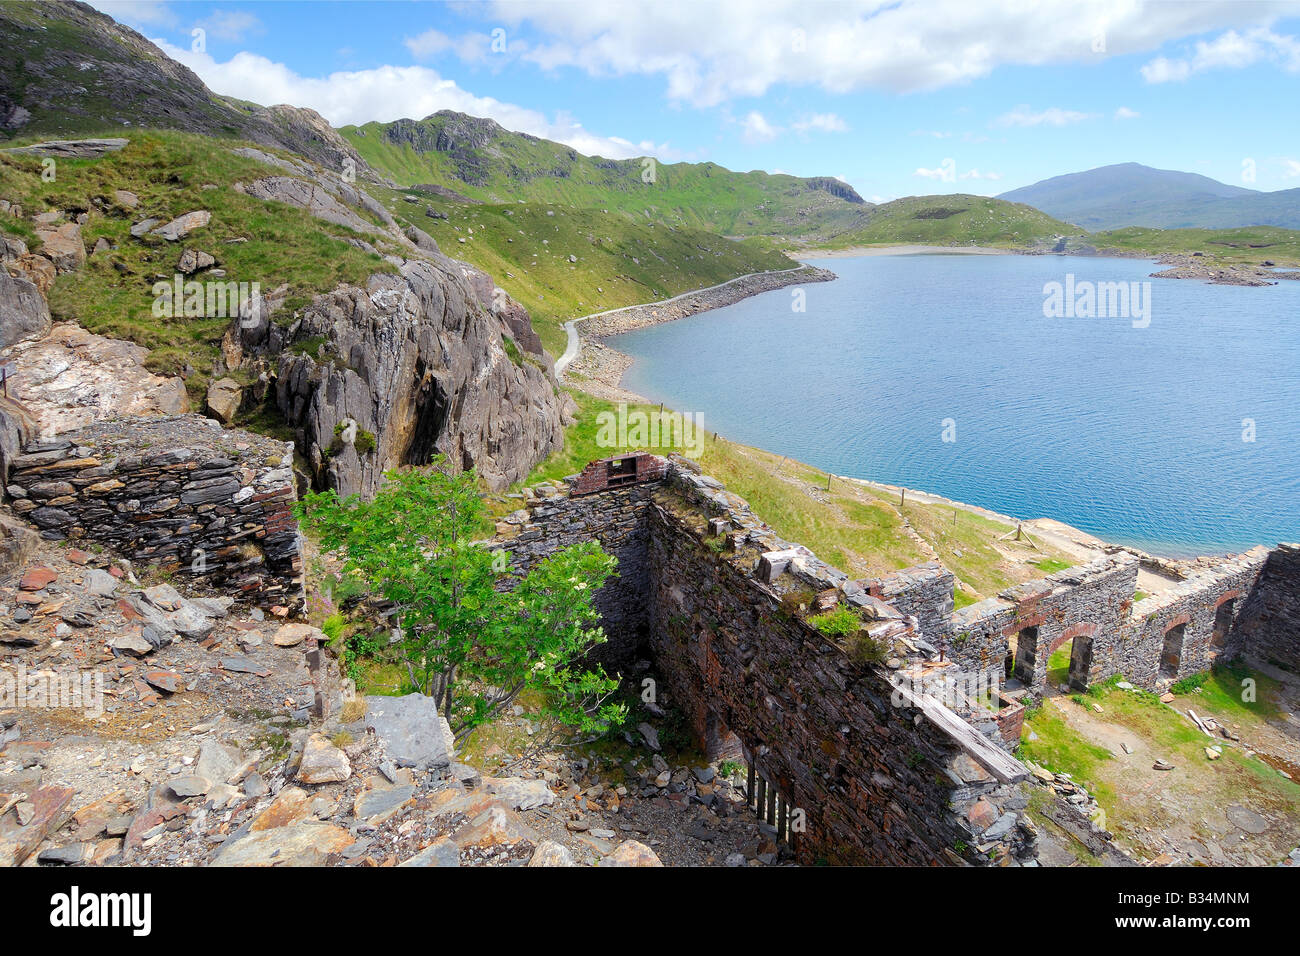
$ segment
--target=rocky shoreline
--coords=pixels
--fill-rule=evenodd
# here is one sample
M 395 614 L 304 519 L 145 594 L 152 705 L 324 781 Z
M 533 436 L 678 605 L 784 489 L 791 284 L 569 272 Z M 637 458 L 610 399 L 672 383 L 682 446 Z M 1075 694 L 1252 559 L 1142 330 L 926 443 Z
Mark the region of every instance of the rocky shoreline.
M 607 344 L 606 338 L 729 305 L 749 297 L 784 287 L 811 282 L 830 281 L 838 277 L 832 271 L 818 267 L 807 266 L 798 270 L 756 274 L 666 301 L 630 307 L 578 320 L 573 325 L 584 333 L 580 353 L 566 369 L 566 375 L 574 385 L 589 394 L 614 402 L 649 403 L 648 399 L 622 387 L 621 379 L 634 360 Z
M 1171 268 L 1150 274 L 1154 278 L 1195 279 L 1215 284 L 1255 287 L 1277 285 L 1280 280 L 1300 280 L 1300 271 L 1275 272 L 1266 267 L 1243 265 L 1222 265 L 1194 254 L 1164 254 L 1157 257 L 1156 262 Z

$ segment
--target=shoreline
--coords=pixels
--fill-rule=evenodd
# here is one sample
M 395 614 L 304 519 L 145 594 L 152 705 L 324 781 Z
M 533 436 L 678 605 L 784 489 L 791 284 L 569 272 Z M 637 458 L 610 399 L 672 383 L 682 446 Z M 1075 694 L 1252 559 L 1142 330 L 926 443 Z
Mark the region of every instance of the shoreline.
M 1279 285 L 1284 281 L 1300 281 L 1300 266 L 1259 266 L 1242 263 L 1223 263 L 1206 258 L 1199 253 L 1142 251 L 1113 248 L 1100 249 L 1090 246 L 1072 249 L 1045 249 L 978 246 L 945 246 L 901 243 L 895 244 L 848 247 L 841 249 L 822 249 L 808 248 L 783 250 L 787 256 L 826 259 L 921 255 L 978 255 L 1073 256 L 1147 261 L 1163 269 L 1149 273 L 1148 278 L 1199 280 L 1212 285 L 1230 285 L 1242 287 L 1263 287 Z
M 759 294 L 806 282 L 832 281 L 838 277 L 827 269 L 802 264 L 792 269 L 743 275 L 716 285 L 686 292 L 667 299 L 608 310 L 564 322 L 568 342 L 565 352 L 555 363 L 555 377 L 597 397 L 616 402 L 651 404 L 650 400 L 622 387 L 622 377 L 633 362 L 632 358 L 607 344 L 605 338 L 727 306 Z M 574 373 L 574 379 L 567 379 L 570 372 Z
M 928 255 L 1012 255 L 1027 254 L 1021 250 L 1000 247 L 978 246 L 939 246 L 920 244 L 891 244 L 889 245 L 872 245 L 820 250 L 813 248 L 782 250 L 786 255 L 792 258 L 799 257 L 825 259 L 853 258 L 883 256 Z

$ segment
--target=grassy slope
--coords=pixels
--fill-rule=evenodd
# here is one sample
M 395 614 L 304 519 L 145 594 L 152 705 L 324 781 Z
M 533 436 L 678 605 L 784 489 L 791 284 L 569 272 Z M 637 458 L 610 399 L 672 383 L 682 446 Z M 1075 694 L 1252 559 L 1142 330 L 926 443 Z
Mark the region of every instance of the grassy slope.
M 598 311 L 665 298 L 748 273 L 792 268 L 798 265 L 780 253 L 740 244 L 697 229 L 634 222 L 617 213 L 545 204 L 473 205 L 423 195 L 417 204 L 404 201 L 404 191 L 374 190 L 399 221 L 416 225 L 432 235 L 446 254 L 482 268 L 528 309 L 543 343 L 555 355 L 563 351 L 566 339 L 561 324 L 568 319 Z M 429 218 L 423 211 L 431 206 L 447 214 L 447 220 Z
M 339 131 L 370 164 L 401 185 L 437 184 L 486 203 L 504 203 L 521 199 L 535 203 L 551 203 L 626 213 L 638 221 L 655 221 L 731 235 L 830 236 L 861 221 L 867 206 L 838 198 L 798 177 L 754 171 L 739 174 L 712 163 L 656 164 L 653 184 L 644 183 L 641 159 L 617 161 L 585 156 L 563 145 L 498 129 L 487 146 L 479 148 L 458 145 L 443 152 L 432 148 L 420 152 L 407 143 L 396 144 L 384 136 L 385 124 L 372 123 L 359 127 L 344 127 Z M 437 114 L 416 124 L 433 136 L 447 128 L 448 118 Z
M 707 436 L 699 461 L 705 472 L 720 479 L 728 489 L 747 499 L 755 512 L 785 538 L 808 547 L 825 560 L 856 577 L 875 576 L 930 560 L 932 555 L 907 532 L 902 516 L 958 577 L 965 588 L 987 596 L 1018 581 L 1040 577 L 1045 573 L 1030 562 L 1043 558 L 1044 554 L 1004 542 L 1000 546 L 1014 554 L 1013 560 L 999 554 L 992 543 L 1013 528 L 964 512 L 940 506 L 908 503 L 901 514 L 893 497 L 836 477 L 829 482 L 826 472 L 772 453 Z M 587 462 L 632 449 L 601 447 L 597 442 L 597 415 L 616 406 L 579 392 L 573 392 L 580 409 L 577 423 L 567 430 L 565 448 L 540 465 L 525 483 L 558 479 L 580 471 Z M 494 504 L 502 514 L 517 507 L 517 501 L 505 497 Z
M 1049 242 L 1062 235 L 1077 235 L 1082 231 L 1077 227 L 1053 218 L 1029 206 L 981 196 L 956 194 L 908 197 L 873 207 L 864 226 L 842 233 L 823 245 L 832 249 L 878 244 L 913 243 L 941 245 L 977 245 L 1021 248 Z
M 1208 257 L 1230 263 L 1258 265 L 1267 259 L 1281 265 L 1300 266 L 1300 231 L 1263 226 L 1219 230 L 1199 229 L 1177 229 L 1167 230 L 1137 227 L 1095 233 L 1091 238 L 1100 251 L 1115 250 L 1128 253 L 1185 253 L 1202 252 Z
M 182 250 L 188 246 L 212 253 L 227 274 L 223 282 L 259 282 L 264 294 L 288 282 L 291 293 L 280 316 L 287 316 L 316 294 L 343 282 L 361 283 L 371 273 L 393 270 L 387 263 L 342 241 L 352 231 L 323 222 L 298 209 L 254 199 L 228 188 L 235 182 L 267 175 L 273 170 L 263 164 L 233 155 L 226 147 L 240 144 L 186 133 L 134 131 L 128 148 L 96 160 L 59 160 L 55 183 L 41 180 L 41 160 L 0 153 L 0 197 L 21 203 L 26 217 L 50 209 L 91 211 L 81 233 L 88 249 L 102 236 L 116 248 L 90 258 L 80 271 L 59 276 L 49 296 L 53 318 L 75 322 L 94 332 L 130 340 L 152 349 L 147 365 L 162 374 L 179 374 L 188 364 L 194 371 L 186 380 L 192 399 L 203 394 L 229 318 L 158 318 L 152 314 L 154 282 L 171 279 Z M 151 236 L 131 238 L 130 224 L 150 216 L 165 221 L 198 208 L 212 212 L 212 222 L 176 244 Z M 0 231 L 32 239 L 28 224 L 0 214 Z M 132 212 L 117 206 L 112 194 L 119 188 L 137 193 L 140 207 Z M 98 196 L 110 206 L 105 215 L 91 202 Z
M 1209 740 L 1174 708 L 1188 706 L 1183 700 L 1166 707 L 1152 694 L 1120 690 L 1110 684 L 1097 685 L 1078 702 L 1058 698 L 1064 708 L 1091 706 L 1094 700 L 1104 709 L 1100 718 L 1116 723 L 1134 732 L 1179 769 L 1169 774 L 1169 783 L 1205 793 L 1207 806 L 1223 807 L 1240 800 L 1243 793 L 1250 793 L 1250 804 L 1292 813 L 1300 800 L 1300 785 L 1282 776 L 1258 757 L 1247 757 L 1240 747 L 1224 746 L 1221 759 L 1209 762 L 1204 751 Z M 1045 706 L 1027 720 L 1019 754 L 1054 771 L 1067 773 L 1090 791 L 1107 814 L 1109 825 L 1123 836 L 1149 826 L 1161 827 L 1160 791 L 1147 788 L 1132 793 L 1132 773 L 1106 749 L 1083 738 L 1052 706 Z M 1266 719 L 1276 708 L 1271 699 L 1277 684 L 1261 679 L 1259 703 L 1246 705 L 1235 699 L 1228 716 L 1244 725 Z M 1029 740 L 1031 730 L 1038 739 Z

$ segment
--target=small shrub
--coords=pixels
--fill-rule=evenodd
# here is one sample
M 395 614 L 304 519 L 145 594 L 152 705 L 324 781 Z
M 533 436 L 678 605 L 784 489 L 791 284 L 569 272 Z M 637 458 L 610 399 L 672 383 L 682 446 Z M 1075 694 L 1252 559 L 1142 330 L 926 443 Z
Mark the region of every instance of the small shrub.
M 809 623 L 823 634 L 832 637 L 843 637 L 857 632 L 861 627 L 862 622 L 858 615 L 849 608 L 840 606 L 833 610 L 822 613 L 809 618 Z
M 1177 681 L 1169 688 L 1170 692 L 1181 696 L 1198 691 L 1211 677 L 1211 672 L 1207 670 L 1196 674 L 1190 675 Z
M 874 638 L 864 631 L 860 631 L 850 642 L 849 653 L 852 660 L 859 665 L 881 664 L 888 656 L 889 648 L 885 643 Z
M 346 625 L 346 620 L 341 613 L 336 612 L 328 616 L 321 624 L 321 629 L 332 642 L 337 640 L 342 634 Z

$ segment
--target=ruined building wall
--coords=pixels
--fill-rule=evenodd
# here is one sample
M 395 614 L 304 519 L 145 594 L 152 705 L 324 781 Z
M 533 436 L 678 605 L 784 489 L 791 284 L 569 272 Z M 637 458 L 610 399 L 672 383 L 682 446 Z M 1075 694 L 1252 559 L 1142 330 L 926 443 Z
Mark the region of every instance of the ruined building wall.
M 164 569 L 237 598 L 264 604 L 301 605 L 303 599 L 301 541 L 292 509 L 297 497 L 292 474 L 292 445 L 247 432 L 223 430 L 218 423 L 194 414 L 165 418 L 104 421 L 54 438 L 29 442 L 12 462 L 7 489 L 13 510 L 37 526 L 45 537 L 95 541 L 112 547 L 131 561 Z
M 619 666 L 635 658 L 646 642 L 648 623 L 647 595 L 650 591 L 647 558 L 647 530 L 644 518 L 652 486 L 645 484 L 607 490 L 596 496 L 571 497 L 545 485 L 541 495 L 529 488 L 530 504 L 499 521 L 493 545 L 509 551 L 513 570 L 522 575 L 551 553 L 568 546 L 594 540 L 618 560 L 617 575 L 597 593 L 594 604 L 602 617 L 610 641 L 597 650 L 596 659 L 609 666 Z
M 1147 598 L 1135 605 L 1120 637 L 1121 644 L 1129 650 L 1120 669 L 1131 682 L 1144 687 L 1152 687 L 1162 680 L 1172 680 L 1207 670 L 1218 655 L 1231 656 L 1228 645 L 1247 599 L 1254 590 L 1270 553 L 1262 547 L 1223 560 L 1211 568 L 1202 570 L 1168 591 Z
M 806 827 L 792 839 L 803 862 L 918 864 L 1006 861 L 1033 857 L 1033 834 L 1024 824 L 1025 798 L 1017 786 L 1025 771 L 984 736 L 933 700 L 927 717 L 915 698 L 896 700 L 887 668 L 855 664 L 849 654 L 782 606 L 775 580 L 803 589 L 841 588 L 844 599 L 861 610 L 875 635 L 915 636 L 915 621 L 871 596 L 842 574 L 779 538 L 715 480 L 673 464 L 662 481 L 603 490 L 573 481 L 587 493 L 572 497 L 545 489 L 524 508 L 501 521 L 493 545 L 509 549 L 514 566 L 521 571 L 561 546 L 594 537 L 620 558 L 620 578 L 596 598 L 616 648 L 646 639 L 664 684 L 661 700 L 685 711 L 700 742 L 736 734 L 759 774 L 778 791 L 785 806 L 804 812 Z
M 921 637 L 929 644 L 937 649 L 949 643 L 953 628 L 953 591 L 956 581 L 955 575 L 936 561 L 931 561 L 878 578 L 860 582 L 872 595 L 917 618 Z
M 750 559 L 713 550 L 666 501 L 651 514 L 652 650 L 672 701 L 685 709 L 699 736 L 726 730 L 738 735 L 763 776 L 777 789 L 785 803 L 806 813 L 806 832 L 795 835 L 794 848 L 802 863 L 923 865 L 1014 860 L 1016 854 L 1032 856 L 1032 840 L 1020 814 L 1027 800 L 1013 784 L 1003 783 L 972 757 L 971 744 L 991 745 L 971 727 L 963 745 L 907 703 L 896 705 L 893 686 L 882 668 L 855 664 L 844 650 L 783 608 L 776 593 L 749 572 Z
M 1009 588 L 999 595 L 953 613 L 946 652 L 949 658 L 972 670 L 999 666 L 1014 646 L 1017 678 L 1039 690 L 1045 685 L 1048 657 L 1068 640 L 1080 644 L 1081 666 L 1070 675 L 1076 690 L 1119 673 L 1138 686 L 1147 688 L 1207 669 L 1217 655 L 1238 653 L 1227 645 L 1270 552 L 1257 548 L 1200 569 L 1184 582 L 1134 604 L 1139 558 L 1124 552 Z M 940 597 L 931 597 L 930 617 L 943 611 Z M 912 604 L 910 612 L 923 619 L 927 613 Z
M 1238 602 L 1237 621 L 1227 643 L 1225 654 L 1229 658 L 1244 657 L 1262 662 L 1280 664 L 1295 671 L 1300 658 L 1300 544 L 1281 544 L 1269 554 L 1263 565 L 1256 585 L 1244 599 Z

